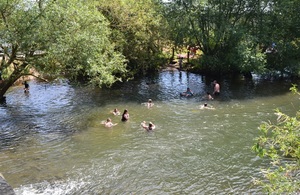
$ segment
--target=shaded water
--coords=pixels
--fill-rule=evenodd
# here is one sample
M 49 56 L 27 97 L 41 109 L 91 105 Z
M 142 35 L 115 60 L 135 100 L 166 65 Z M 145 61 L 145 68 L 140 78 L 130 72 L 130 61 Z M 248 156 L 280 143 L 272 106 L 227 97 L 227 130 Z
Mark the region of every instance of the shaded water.
M 250 149 L 258 132 L 257 128 L 262 121 L 275 121 L 274 109 L 278 108 L 293 116 L 300 107 L 299 97 L 289 93 L 290 82 L 273 82 L 256 79 L 249 81 L 240 79 L 232 80 L 220 80 L 222 96 L 208 103 L 216 110 L 203 110 L 198 108 L 205 102 L 202 97 L 206 92 L 212 90 L 211 82 L 213 79 L 190 73 L 166 71 L 156 76 L 129 82 L 110 89 L 96 89 L 73 87 L 63 81 L 49 84 L 30 82 L 30 94 L 24 95 L 21 86 L 12 88 L 7 94 L 7 104 L 0 106 L 0 170 L 18 194 L 146 194 L 262 194 L 261 188 L 253 184 L 253 178 L 261 178 L 260 169 L 269 164 L 255 156 Z M 120 122 L 120 116 L 113 116 L 110 112 L 116 107 L 121 111 L 129 109 L 130 119 L 127 123 Z M 143 120 L 153 122 L 157 127 L 154 132 L 146 132 L 139 126 Z M 178 93 L 185 90 L 188 85 L 196 94 L 192 99 L 180 98 Z M 112 128 L 105 128 L 100 122 L 109 117 L 119 124 Z M 149 109 L 140 103 L 146 102 L 149 97 L 154 101 L 154 107 Z

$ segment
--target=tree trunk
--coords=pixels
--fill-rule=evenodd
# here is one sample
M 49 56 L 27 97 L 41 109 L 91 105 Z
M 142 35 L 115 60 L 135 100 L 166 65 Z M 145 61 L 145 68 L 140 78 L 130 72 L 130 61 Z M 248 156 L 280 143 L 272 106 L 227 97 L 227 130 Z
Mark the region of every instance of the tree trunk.
M 3 101 L 5 100 L 5 96 L 4 96 L 7 91 L 15 82 L 16 81 L 22 76 L 21 70 L 14 70 L 13 72 L 8 79 L 2 80 L 0 84 L 0 101 L 4 102 Z

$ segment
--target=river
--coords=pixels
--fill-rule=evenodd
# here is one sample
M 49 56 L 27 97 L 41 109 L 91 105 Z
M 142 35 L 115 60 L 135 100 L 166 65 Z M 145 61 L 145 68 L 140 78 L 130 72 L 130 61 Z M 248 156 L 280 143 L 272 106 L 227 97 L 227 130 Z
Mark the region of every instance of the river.
M 290 93 L 291 82 L 266 80 L 255 77 L 252 81 L 241 79 L 220 79 L 221 96 L 207 103 L 216 109 L 211 110 L 199 108 L 206 102 L 202 97 L 207 91 L 211 92 L 213 79 L 196 74 L 176 71 L 163 71 L 157 75 L 123 83 L 108 89 L 97 89 L 79 86 L 72 86 L 64 81 L 58 80 L 52 83 L 43 83 L 30 81 L 30 94 L 24 94 L 21 86 L 12 87 L 8 92 L 6 104 L 0 106 L 0 171 L 18 195 L 119 194 L 262 194 L 262 188 L 253 184 L 254 179 L 262 178 L 261 169 L 268 166 L 267 160 L 258 158 L 251 150 L 254 140 L 258 135 L 258 126 L 264 121 L 275 121 L 274 109 L 278 108 L 293 117 L 300 106 L 299 96 Z M 115 107 L 122 111 L 127 108 L 131 118 L 126 122 L 121 122 L 120 116 L 115 116 L 110 113 Z M 139 126 L 142 121 L 152 121 L 156 126 L 155 132 L 147 132 Z M 185 91 L 188 86 L 196 93 L 192 98 L 179 97 L 179 92 Z M 109 117 L 118 125 L 107 129 L 101 122 Z M 150 97 L 155 105 L 151 109 L 143 105 Z

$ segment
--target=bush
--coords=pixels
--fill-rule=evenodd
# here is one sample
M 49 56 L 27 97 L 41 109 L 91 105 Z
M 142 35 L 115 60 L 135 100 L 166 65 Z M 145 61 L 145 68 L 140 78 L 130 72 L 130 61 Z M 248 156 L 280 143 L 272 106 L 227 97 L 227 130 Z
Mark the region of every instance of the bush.
M 272 194 L 293 193 L 300 193 L 300 112 L 298 111 L 295 117 L 291 117 L 281 112 L 277 108 L 276 113 L 277 117 L 278 116 L 276 125 L 270 122 L 266 122 L 260 125 L 259 129 L 262 135 L 260 137 L 256 138 L 256 142 L 252 149 L 254 151 L 261 157 L 267 158 L 271 160 L 270 166 L 267 170 L 263 170 L 264 175 L 267 180 L 268 181 L 256 180 L 256 184 L 262 185 L 267 192 Z M 291 90 L 299 95 L 300 95 L 296 89 L 296 86 L 292 86 Z

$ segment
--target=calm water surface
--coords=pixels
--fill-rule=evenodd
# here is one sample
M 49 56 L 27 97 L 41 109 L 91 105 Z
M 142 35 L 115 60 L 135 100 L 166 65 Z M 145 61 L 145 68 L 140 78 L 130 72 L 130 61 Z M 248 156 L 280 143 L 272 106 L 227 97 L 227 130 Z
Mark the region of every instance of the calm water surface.
M 242 79 L 230 80 L 220 80 L 222 96 L 208 103 L 216 110 L 203 110 L 198 108 L 205 103 L 203 96 L 207 91 L 211 91 L 213 79 L 190 73 L 174 71 L 165 71 L 156 76 L 126 83 L 110 89 L 96 89 L 73 87 L 62 81 L 49 84 L 30 82 L 30 94 L 26 95 L 22 92 L 22 86 L 13 87 L 7 94 L 7 104 L 0 106 L 0 171 L 12 186 L 17 194 L 47 195 L 84 194 L 225 194 L 262 194 L 261 188 L 252 184 L 254 178 L 262 178 L 260 170 L 269 163 L 255 156 L 251 149 L 258 132 L 258 126 L 265 120 L 275 121 L 274 109 L 278 108 L 293 116 L 300 107 L 299 97 L 288 92 L 292 82 L 275 82 L 256 79 L 248 81 Z M 110 112 L 115 108 L 129 110 L 130 119 L 127 123 L 120 122 L 120 116 L 113 116 Z M 153 122 L 157 127 L 154 132 L 146 132 L 139 126 L 143 120 Z M 188 85 L 196 94 L 192 99 L 180 98 L 178 93 L 185 90 Z M 106 128 L 100 123 L 108 117 L 119 124 L 112 128 Z M 150 98 L 155 102 L 154 107 L 149 109 L 143 105 Z

